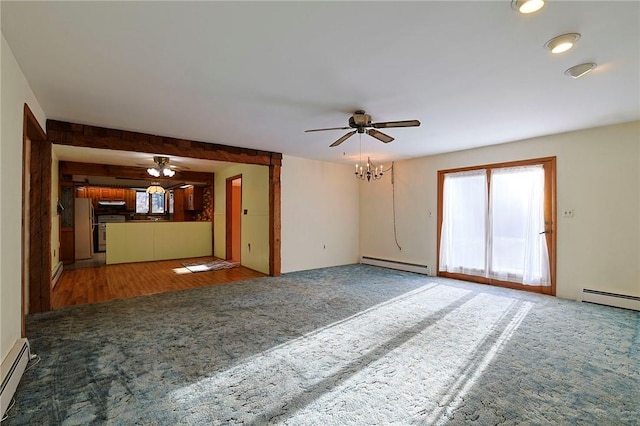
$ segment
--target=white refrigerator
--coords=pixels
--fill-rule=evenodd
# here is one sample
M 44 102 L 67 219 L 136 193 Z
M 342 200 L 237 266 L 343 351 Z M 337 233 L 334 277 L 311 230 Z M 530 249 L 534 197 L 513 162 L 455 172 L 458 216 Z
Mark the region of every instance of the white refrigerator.
M 93 206 L 90 198 L 75 198 L 74 226 L 75 230 L 75 260 L 85 259 L 89 259 L 93 257 L 93 246 L 94 216 Z

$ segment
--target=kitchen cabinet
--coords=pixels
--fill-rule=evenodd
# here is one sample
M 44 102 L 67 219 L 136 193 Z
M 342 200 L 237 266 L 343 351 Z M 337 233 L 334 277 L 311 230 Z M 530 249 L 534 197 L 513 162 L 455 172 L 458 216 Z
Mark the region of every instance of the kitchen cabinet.
M 185 210 L 190 211 L 199 211 L 203 209 L 203 200 L 204 188 L 197 186 L 192 186 L 185 189 Z
M 100 187 L 99 190 L 99 196 L 101 201 L 120 201 L 124 200 L 124 188 L 120 188 Z
M 80 187 L 76 187 L 76 198 L 88 198 L 88 193 L 87 188 L 86 186 L 82 186 Z
M 136 203 L 136 191 L 133 189 L 125 189 L 124 192 L 124 199 L 126 206 L 126 210 L 135 211 Z
M 125 198 L 125 189 L 123 188 L 112 188 L 111 191 L 111 200 L 116 201 L 123 201 Z
M 177 222 L 181 222 L 186 220 L 185 213 L 186 206 L 185 201 L 185 193 L 184 189 L 177 188 L 173 190 L 174 207 L 173 216 L 173 221 Z
M 126 209 L 134 212 L 136 204 L 136 192 L 134 189 L 124 188 L 98 187 L 84 186 L 78 186 L 76 189 L 76 198 L 91 198 L 94 209 L 99 207 L 98 201 L 125 201 Z
M 99 192 L 100 200 L 110 200 L 112 199 L 111 196 L 112 191 L 111 188 L 98 188 Z
M 96 187 L 88 187 L 87 190 L 87 194 L 89 198 L 91 198 L 94 209 L 98 207 L 98 202 L 100 199 L 100 188 Z

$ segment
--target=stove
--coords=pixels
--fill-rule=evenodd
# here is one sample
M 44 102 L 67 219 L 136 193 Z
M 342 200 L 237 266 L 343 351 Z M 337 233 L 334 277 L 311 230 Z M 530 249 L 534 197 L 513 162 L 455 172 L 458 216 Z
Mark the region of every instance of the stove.
M 98 223 L 98 251 L 102 252 L 106 251 L 107 243 L 106 227 L 106 223 L 121 223 L 126 221 L 126 215 L 98 215 L 97 219 Z

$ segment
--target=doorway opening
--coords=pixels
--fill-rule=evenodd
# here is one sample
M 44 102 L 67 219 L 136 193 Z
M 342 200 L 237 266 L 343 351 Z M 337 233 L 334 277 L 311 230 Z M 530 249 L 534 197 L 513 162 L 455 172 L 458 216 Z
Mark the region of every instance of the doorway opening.
M 237 263 L 241 263 L 241 245 L 242 211 L 242 175 L 238 175 L 226 179 L 226 260 Z

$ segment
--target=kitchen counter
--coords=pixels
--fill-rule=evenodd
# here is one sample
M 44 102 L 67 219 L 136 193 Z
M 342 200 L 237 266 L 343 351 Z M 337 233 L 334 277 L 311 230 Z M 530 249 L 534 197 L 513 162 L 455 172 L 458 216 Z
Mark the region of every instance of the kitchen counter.
M 142 220 L 120 223 L 107 223 L 107 234 L 108 238 L 106 254 L 106 264 L 112 264 L 209 256 L 212 256 L 212 222 L 180 222 Z

